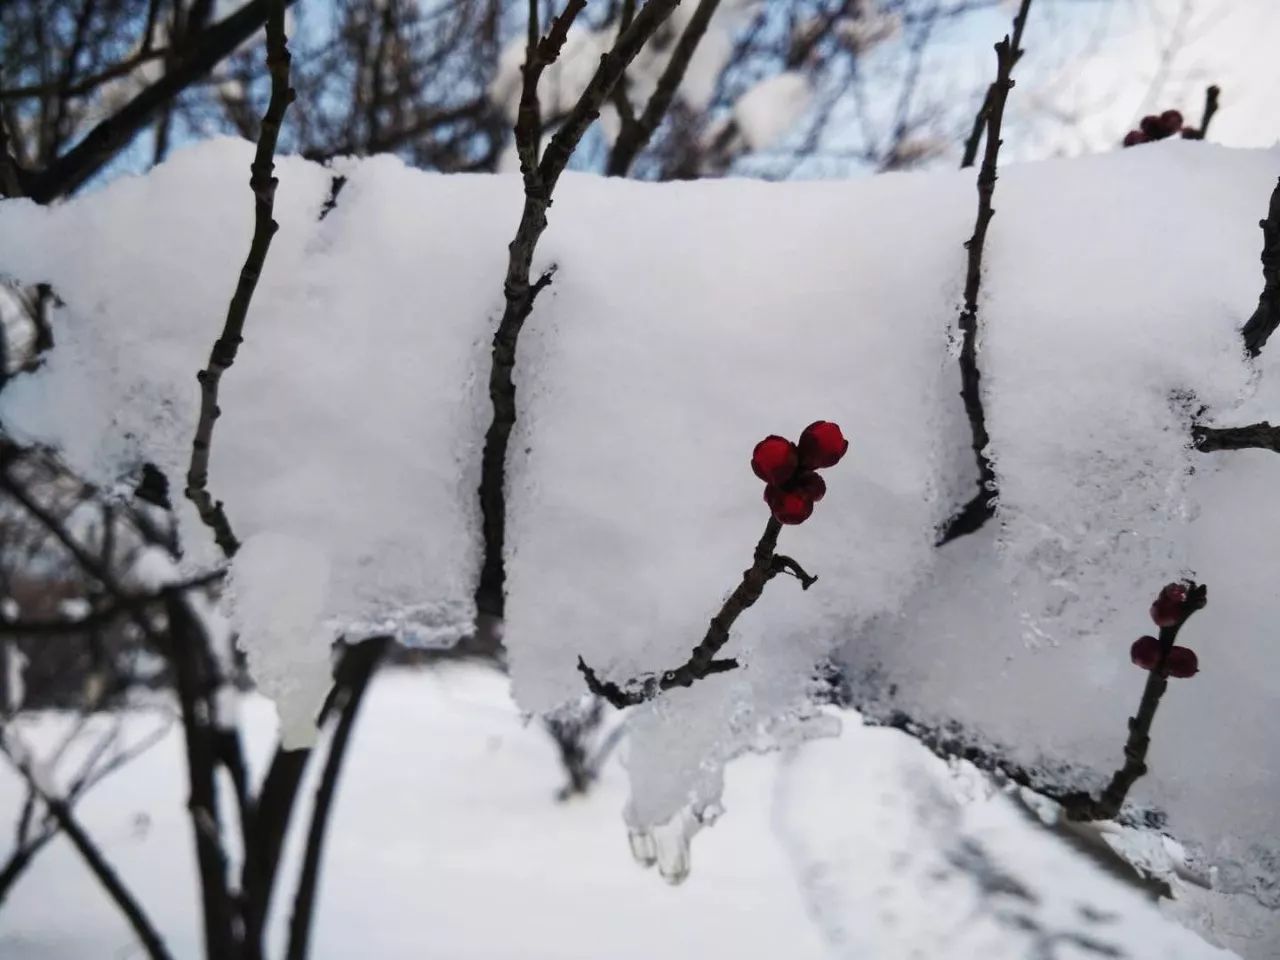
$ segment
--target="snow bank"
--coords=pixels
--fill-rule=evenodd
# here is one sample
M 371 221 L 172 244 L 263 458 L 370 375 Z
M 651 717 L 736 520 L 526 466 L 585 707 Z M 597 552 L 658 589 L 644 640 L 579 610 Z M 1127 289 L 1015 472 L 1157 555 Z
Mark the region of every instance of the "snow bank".
M 1029 957 L 1096 956 L 1198 960 L 1234 957 L 1170 922 L 1129 877 L 1126 883 L 1042 829 L 1034 816 L 992 787 L 973 767 L 951 769 L 893 729 L 858 729 L 842 740 L 817 743 L 787 757 L 775 793 L 774 822 L 792 858 L 793 871 L 834 959 L 877 956 L 946 957 L 952 960 L 1022 960 Z M 862 802 L 856 816 L 848 813 L 850 797 Z
M 1151 773 L 1134 792 L 1242 890 L 1274 899 L 1277 767 L 1268 732 L 1280 694 L 1271 627 L 1276 611 L 1274 531 L 1257 507 L 1280 465 L 1271 455 L 1200 455 L 1187 449 L 1187 424 L 1199 407 L 1234 423 L 1255 383 L 1234 332 L 1258 296 L 1258 228 L 1280 157 L 1178 142 L 1102 157 L 1010 168 L 1002 174 L 988 250 L 982 361 L 994 460 L 1002 486 L 999 525 L 938 551 L 935 525 L 972 492 L 974 471 L 948 331 L 955 318 L 975 204 L 970 172 L 817 184 L 703 183 L 656 185 L 566 177 L 534 269 L 558 265 L 519 346 L 520 411 L 509 474 L 508 642 L 516 695 L 524 709 L 543 712 L 582 693 L 577 656 L 617 682 L 682 663 L 746 565 L 767 516 L 747 461 L 755 440 L 824 418 L 840 422 L 854 442 L 812 521 L 784 531 L 780 547 L 821 578 L 810 592 L 781 577 L 740 621 L 730 647 L 744 668 L 635 711 L 630 826 L 641 831 L 718 801 L 718 762 L 751 744 L 773 744 L 808 717 L 814 665 L 837 649 L 861 701 L 963 724 L 1036 762 L 1048 758 L 1094 784 L 1115 765 L 1143 677 L 1126 660 L 1156 588 L 1190 571 L 1210 584 L 1210 607 L 1187 629 L 1205 672 L 1172 688 L 1157 721 Z M 281 595 L 289 637 L 243 616 L 270 603 L 241 604 L 241 629 L 291 646 L 278 672 L 322 662 L 331 631 L 401 626 L 422 641 L 445 641 L 468 628 L 479 546 L 476 498 L 488 347 L 520 194 L 516 178 L 434 177 L 382 158 L 342 166 L 350 178 L 333 213 L 318 219 L 329 175 L 299 160 L 282 163 L 279 231 L 238 363 L 225 379 L 211 483 L 242 539 L 268 538 L 254 563 L 258 596 Z M 4 391 L 0 412 L 9 427 L 59 445 L 87 474 L 109 479 L 147 457 L 179 476 L 197 410 L 194 377 L 216 332 L 250 232 L 245 143 L 218 140 L 181 155 L 145 179 L 125 181 L 53 211 L 15 202 L 0 204 L 0 265 L 20 281 L 50 280 L 66 302 L 51 362 Z M 208 535 L 184 515 L 187 543 Z

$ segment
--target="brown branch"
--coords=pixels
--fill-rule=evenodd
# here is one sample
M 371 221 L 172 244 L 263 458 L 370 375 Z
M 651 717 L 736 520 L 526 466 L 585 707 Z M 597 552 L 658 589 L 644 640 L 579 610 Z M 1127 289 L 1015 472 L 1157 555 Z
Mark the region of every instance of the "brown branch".
M 326 831 L 330 820 L 338 776 L 341 769 L 359 708 L 370 681 L 391 640 L 387 635 L 366 640 L 348 649 L 342 658 L 335 684 L 335 702 L 340 705 L 340 713 L 316 795 L 290 926 L 290 936 L 286 960 L 306 960 Z
M 285 112 L 294 95 L 289 83 L 290 56 L 284 29 L 285 0 L 272 0 L 267 21 L 267 64 L 272 80 L 272 91 L 251 170 L 250 186 L 255 197 L 255 227 L 249 251 L 229 306 L 222 334 L 213 346 L 207 367 L 197 375 L 201 390 L 200 412 L 187 477 L 186 493 L 226 556 L 232 557 L 239 547 L 221 501 L 214 501 L 208 490 L 208 472 L 215 419 L 219 416 L 218 391 L 221 377 L 233 364 L 237 354 L 250 304 L 274 234 L 279 227 L 273 218 L 275 192 L 278 182 L 274 175 L 274 153 Z
M 228 884 L 226 856 L 221 843 L 221 822 L 215 776 L 218 762 L 216 719 L 211 698 L 219 682 L 211 657 L 208 638 L 180 592 L 172 591 L 168 599 L 169 630 L 162 648 L 173 667 L 183 723 L 188 771 L 189 794 L 188 807 L 193 829 L 201 887 L 205 932 L 206 956 L 211 957 L 232 957 L 235 940 L 234 907 Z
M 151 960 L 172 960 L 171 955 L 151 921 L 74 816 L 65 801 L 46 793 L 29 767 L 13 756 L 6 743 L 0 739 L 0 750 L 28 784 L 29 788 L 39 796 L 51 816 L 66 835 L 91 871 L 120 910 L 141 942 Z
M 1069 818 L 1073 820 L 1114 819 L 1119 813 L 1130 789 L 1148 770 L 1145 761 L 1150 742 L 1151 729 L 1158 705 L 1167 687 L 1166 663 L 1178 633 L 1189 617 L 1206 604 L 1206 588 L 1202 585 L 1193 585 L 1188 591 L 1182 620 L 1172 626 L 1162 627 L 1159 632 L 1159 655 L 1147 678 L 1137 713 L 1128 721 L 1129 735 L 1124 748 L 1125 760 L 1096 801 L 1087 794 L 1075 794 L 1064 799 L 1063 804 Z
M 114 79 L 126 75 L 145 63 L 172 54 L 168 48 L 154 48 L 149 50 L 143 50 L 98 72 L 71 83 L 63 90 L 59 83 L 43 83 L 9 88 L 0 91 L 0 101 L 45 97 L 59 93 L 68 98 L 80 97 L 92 92 L 98 87 Z
M 607 176 L 625 176 L 637 156 L 648 144 L 667 113 L 699 43 L 702 39 L 721 0 L 700 0 L 678 41 L 649 101 L 639 117 L 629 124 L 624 119 L 617 139 L 608 158 L 606 172 Z M 622 83 L 615 86 L 615 95 L 622 90 Z
M 246 960 L 262 960 L 264 934 L 280 858 L 302 776 L 310 756 L 310 750 L 284 750 L 278 747 L 255 803 L 251 830 L 246 834 L 245 857 L 242 869 L 241 885 L 244 904 Z
M 760 598 L 767 583 L 780 573 L 789 573 L 801 581 L 802 588 L 807 590 L 818 579 L 809 575 L 792 558 L 775 553 L 781 524 L 771 517 L 754 551 L 752 566 L 743 573 L 742 580 L 712 619 L 704 638 L 684 664 L 657 677 L 653 675 L 621 685 L 603 680 L 579 656 L 578 667 L 590 691 L 619 709 L 644 702 L 673 687 L 691 687 L 698 679 L 735 669 L 739 664 L 735 659 L 715 659 L 729 639 L 730 631 L 737 618 Z
M 996 496 L 996 477 L 986 450 L 989 440 L 981 394 L 981 377 L 977 356 L 978 320 L 978 299 L 981 285 L 982 259 L 988 226 L 995 212 L 992 202 L 996 181 L 1003 115 L 1009 91 L 1013 88 L 1012 70 L 1023 54 L 1019 44 L 1031 0 L 1022 0 L 1014 23 L 1013 40 L 1007 35 L 995 45 L 997 60 L 997 78 L 990 88 L 986 122 L 986 147 L 977 182 L 978 211 L 973 235 L 967 243 L 967 269 L 963 306 L 957 323 L 962 339 L 960 355 L 961 394 L 972 433 L 972 447 L 978 467 L 978 493 L 942 527 L 938 541 L 940 545 L 977 530 L 993 515 Z
M 1001 81 L 998 75 L 996 82 L 989 86 L 981 106 L 975 117 L 970 137 L 966 140 L 961 169 L 972 167 L 976 161 L 977 153 L 984 129 L 989 125 L 990 113 L 997 97 L 1002 95 L 996 90 Z M 1013 53 L 1012 67 L 1022 55 L 1021 41 L 1031 0 L 1025 0 L 1014 19 L 1011 46 Z M 1007 96 L 1008 86 L 1004 92 Z
M 575 148 L 631 61 L 673 10 L 680 0 L 649 0 L 603 58 L 590 81 L 538 160 L 534 138 L 535 108 L 524 101 L 536 98 L 536 80 L 544 64 L 557 57 L 570 21 L 585 0 L 570 0 L 567 7 L 535 49 L 536 59 L 527 65 L 516 134 L 525 186 L 525 199 L 521 219 L 511 244 L 504 286 L 505 308 L 493 340 L 489 390 L 493 413 L 485 437 L 479 493 L 483 522 L 484 558 L 476 593 L 477 609 L 482 616 L 501 618 L 505 607 L 505 475 L 508 444 L 517 416 L 514 372 L 519 335 L 540 290 L 549 282 L 549 271 L 536 282 L 531 281 L 532 263 L 537 244 L 547 225 L 547 210 L 556 184 Z
M 1280 453 L 1280 427 L 1273 426 L 1267 421 L 1240 427 L 1220 428 L 1196 425 L 1191 430 L 1195 448 L 1204 452 L 1251 449 L 1267 449 Z
M 1261 259 L 1263 265 L 1264 287 L 1255 310 L 1241 331 L 1249 356 L 1258 356 L 1270 337 L 1280 325 L 1280 180 L 1271 195 L 1267 217 L 1260 222 L 1264 237 Z
M 0 111 L 0 197 L 12 198 L 25 196 L 26 192 L 24 185 L 26 173 L 20 166 L 12 153 L 9 129 L 3 111 Z
M 250 0 L 245 5 L 216 24 L 200 32 L 199 39 L 176 54 L 172 69 L 139 93 L 116 113 L 100 122 L 72 149 L 49 164 L 45 170 L 33 175 L 27 194 L 38 203 L 46 203 L 76 190 L 105 166 L 170 103 L 187 88 L 210 72 L 214 66 L 230 55 L 261 26 L 278 0 Z
M 1209 125 L 1219 106 L 1220 87 L 1211 84 L 1206 90 L 1205 104 L 1203 109 L 1201 122 L 1199 128 L 1184 128 L 1182 135 L 1183 139 L 1202 140 L 1206 138 Z

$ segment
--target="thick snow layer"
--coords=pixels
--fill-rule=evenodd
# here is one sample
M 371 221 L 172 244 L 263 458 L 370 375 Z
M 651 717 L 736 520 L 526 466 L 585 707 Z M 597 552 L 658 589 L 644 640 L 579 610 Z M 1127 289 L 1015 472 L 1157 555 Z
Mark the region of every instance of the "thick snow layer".
M 756 439 L 825 418 L 841 423 L 854 442 L 811 521 L 783 532 L 780 548 L 821 578 L 809 592 L 781 577 L 738 623 L 729 651 L 744 667 L 637 711 L 630 823 L 639 832 L 717 802 L 717 763 L 752 744 L 774 744 L 808 722 L 813 666 L 837 648 L 861 702 L 956 721 L 1031 762 L 1070 766 L 1093 786 L 1115 765 L 1143 677 L 1127 660 L 1160 584 L 1190 572 L 1210 584 L 1210 604 L 1185 634 L 1201 655 L 1202 675 L 1173 685 L 1157 719 L 1151 769 L 1132 799 L 1167 813 L 1170 830 L 1220 870 L 1223 885 L 1275 903 L 1278 770 L 1269 732 L 1280 694 L 1274 645 L 1276 537 L 1263 504 L 1280 465 L 1271 454 L 1200 455 L 1188 449 L 1188 419 L 1201 408 L 1224 424 L 1280 416 L 1280 397 L 1265 372 L 1247 367 L 1235 332 L 1260 291 L 1258 221 L 1280 168 L 1280 156 L 1177 141 L 1102 157 L 1008 168 L 1000 177 L 983 293 L 983 382 L 1000 491 L 1000 524 L 939 551 L 934 528 L 974 487 L 950 333 L 975 209 L 972 172 L 818 184 L 710 183 L 655 185 L 566 177 L 534 269 L 559 266 L 519 345 L 519 410 L 509 471 L 508 642 L 518 703 L 543 712 L 582 694 L 578 655 L 617 682 L 682 663 L 748 562 L 767 515 L 746 460 Z M 430 177 L 383 158 L 343 166 L 349 180 L 333 213 L 317 219 L 330 179 L 318 166 L 283 161 L 278 232 L 238 364 L 225 378 L 211 484 L 243 539 L 256 583 L 236 607 L 245 636 L 288 634 L 291 653 L 261 660 L 286 673 L 325 663 L 332 631 L 405 626 L 421 640 L 445 640 L 467 628 L 479 545 L 476 497 L 489 345 L 520 194 L 516 178 Z M 216 333 L 249 236 L 248 145 L 224 139 L 182 154 L 145 179 L 125 181 L 52 211 L 13 201 L 0 205 L 0 265 L 20 281 L 50 281 L 65 301 L 50 362 L 4 391 L 0 413 L 11 428 L 58 445 L 86 473 L 107 480 L 148 458 L 180 477 L 196 412 L 195 376 Z M 274 591 L 288 612 L 285 631 L 266 615 Z M 187 511 L 184 541 L 208 540 Z
M 313 945 L 316 960 L 365 956 L 386 960 L 433 957 L 485 960 L 691 960 L 726 956 L 743 960 L 945 957 L 949 960 L 1098 956 L 1073 949 L 1084 939 L 1121 948 L 1131 960 L 1226 957 L 1161 917 L 1156 907 L 1075 854 L 965 774 L 950 775 L 917 744 L 895 732 L 865 728 L 849 716 L 841 740 L 812 743 L 794 753 L 744 757 L 725 768 L 731 801 L 715 827 L 698 838 L 697 868 L 678 891 L 656 882 L 633 864 L 616 821 L 628 787 L 619 764 L 609 763 L 590 796 L 559 805 L 552 798 L 563 781 L 553 746 L 537 726 L 523 723 L 498 674 L 472 668 L 385 676 L 375 683 L 360 715 L 338 793 L 322 872 Z M 93 789 L 76 812 L 150 915 L 176 957 L 199 955 L 198 895 L 188 826 L 179 728 L 158 746 Z M 60 837 L 41 853 L 7 898 L 0 927 L 0 956 L 62 960 L 131 955 L 133 936 L 67 842 Z M 253 696 L 244 702 L 250 763 L 258 772 L 270 755 L 273 727 L 269 705 Z M 295 816 L 275 905 L 278 936 L 289 914 L 304 816 Z M 46 751 L 72 718 L 46 714 L 15 725 L 25 742 Z M 23 796 L 21 781 L 0 769 L 0 811 L 18 812 Z M 1238 920 L 1224 938 L 1228 946 L 1277 944 Z M 157 719 L 142 711 L 124 718 L 125 742 L 148 735 Z M 1017 918 L 1031 918 L 1057 939 L 1053 954 L 1027 949 L 1035 934 Z M 1035 903 L 1009 892 L 1029 890 Z

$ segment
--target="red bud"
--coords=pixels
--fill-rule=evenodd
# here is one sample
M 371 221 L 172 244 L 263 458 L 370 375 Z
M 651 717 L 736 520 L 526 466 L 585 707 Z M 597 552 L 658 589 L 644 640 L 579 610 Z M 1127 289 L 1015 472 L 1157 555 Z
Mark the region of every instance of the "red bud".
M 797 492 L 807 497 L 814 502 L 820 501 L 826 494 L 826 483 L 819 474 L 809 471 L 799 473 L 787 486 L 787 489 Z
M 1170 583 L 1161 590 L 1157 598 L 1150 608 L 1150 614 L 1153 621 L 1158 627 L 1172 627 L 1182 622 L 1186 617 L 1187 588 L 1185 584 L 1177 583 Z
M 1198 671 L 1198 658 L 1194 651 L 1189 648 L 1178 646 L 1173 646 L 1166 660 L 1166 671 L 1170 677 L 1187 678 L 1194 676 Z
M 771 435 L 758 443 L 754 448 L 751 463 L 754 474 L 768 484 L 781 485 L 792 479 L 798 467 L 799 458 L 796 445 L 781 436 Z
M 814 501 L 808 496 L 801 492 L 772 485 L 768 485 L 765 490 L 764 498 L 771 510 L 773 517 L 781 523 L 791 525 L 802 523 L 812 514 Z
M 826 421 L 816 421 L 804 429 L 799 440 L 799 453 L 801 465 L 806 469 L 820 469 L 834 466 L 845 454 L 849 445 L 837 424 Z
M 1158 639 L 1151 636 L 1142 636 L 1131 647 L 1131 659 L 1134 664 L 1149 672 L 1154 668 L 1159 658 L 1160 646 Z

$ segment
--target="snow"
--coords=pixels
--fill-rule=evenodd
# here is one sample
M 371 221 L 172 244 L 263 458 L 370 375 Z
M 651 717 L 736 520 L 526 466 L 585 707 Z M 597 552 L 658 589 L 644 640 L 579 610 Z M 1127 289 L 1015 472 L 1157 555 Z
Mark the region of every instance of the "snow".
M 762 150 L 775 146 L 807 111 L 812 99 L 812 92 L 808 79 L 800 72 L 782 72 L 759 81 L 740 97 L 734 107 L 734 116 L 749 147 L 755 150 Z
M 1278 416 L 1268 357 L 1251 369 L 1234 334 L 1260 291 L 1258 221 L 1280 168 L 1280 155 L 1177 141 L 1100 157 L 1011 167 L 1001 172 L 983 285 L 983 381 L 1001 497 L 999 523 L 939 551 L 935 526 L 973 492 L 974 469 L 948 332 L 955 319 L 975 205 L 972 172 L 818 184 L 702 183 L 651 185 L 566 176 L 533 270 L 559 266 L 519 344 L 519 405 L 508 479 L 508 645 L 515 696 L 522 710 L 543 713 L 582 696 L 577 657 L 618 683 L 683 663 L 749 561 L 767 515 L 746 462 L 756 440 L 824 418 L 841 423 L 853 441 L 812 521 L 784 531 L 779 547 L 821 578 L 809 592 L 781 576 L 740 620 L 727 651 L 744 666 L 633 711 L 626 828 L 667 848 L 721 803 L 723 763 L 740 752 L 832 733 L 812 704 L 816 664 L 835 656 L 859 702 L 874 714 L 900 708 L 925 721 L 960 721 L 972 735 L 1077 786 L 1097 786 L 1115 765 L 1144 677 L 1128 664 L 1128 644 L 1150 628 L 1145 611 L 1159 585 L 1188 573 L 1209 583 L 1209 604 L 1183 636 L 1201 654 L 1202 675 L 1172 685 L 1157 717 L 1150 768 L 1131 799 L 1160 813 L 1194 860 L 1230 891 L 1275 906 L 1278 766 L 1269 733 L 1279 695 L 1273 639 L 1275 536 L 1263 510 L 1278 467 L 1271 453 L 1203 455 L 1187 450 L 1189 418 L 1200 408 L 1221 424 Z M 308 711 L 334 635 L 393 630 L 415 643 L 447 644 L 469 629 L 480 546 L 476 498 L 490 340 L 521 195 L 518 178 L 428 176 L 379 157 L 338 167 L 349 180 L 333 213 L 317 220 L 331 172 L 291 158 L 281 162 L 277 233 L 237 364 L 224 379 L 210 485 L 247 547 L 232 569 L 237 617 L 263 688 L 279 693 L 287 727 Z M 56 313 L 58 347 L 38 372 L 17 378 L 0 397 L 0 417 L 17 434 L 55 444 L 90 478 L 106 484 L 150 458 L 176 480 L 184 473 L 198 400 L 193 380 L 217 331 L 250 234 L 246 143 L 220 139 L 179 155 L 144 179 L 125 180 L 50 211 L 15 201 L 0 205 L 0 262 L 21 282 L 50 281 L 67 306 Z M 206 532 L 183 503 L 182 540 L 197 564 L 215 558 Z
M 230 600 L 239 640 L 247 655 L 249 668 L 263 692 L 279 706 L 282 747 L 288 750 L 313 746 L 316 732 L 314 722 L 331 684 L 330 661 L 315 656 L 316 636 L 321 635 L 321 624 L 330 577 L 330 567 L 324 550 L 311 542 L 266 531 L 247 539 L 233 561 Z M 276 571 L 284 568 L 291 573 L 284 590 L 280 590 Z
M 773 817 L 780 836 L 790 852 L 798 880 L 834 958 L 883 957 L 886 943 L 902 939 L 894 955 L 906 957 L 977 957 L 998 960 L 1045 956 L 1105 956 L 1199 958 L 1231 956 L 1166 920 L 1146 896 L 1079 855 L 1059 839 L 1037 829 L 1029 815 L 966 764 L 953 771 L 894 729 L 858 730 L 846 739 L 817 742 L 787 757 L 776 791 Z M 864 803 L 854 816 L 847 810 L 852 796 Z
M 897 732 L 864 727 L 847 714 L 843 738 L 735 761 L 724 771 L 733 800 L 713 828 L 698 838 L 698 867 L 676 891 L 634 866 L 616 820 L 628 788 L 618 763 L 609 763 L 591 795 L 561 804 L 552 800 L 561 778 L 550 740 L 522 720 L 501 676 L 477 667 L 385 674 L 375 682 L 361 714 L 337 797 L 322 874 L 313 943 L 316 960 L 365 955 L 385 960 L 430 956 L 483 960 L 548 960 L 735 957 L 743 960 L 939 956 L 939 941 L 948 960 L 1033 956 L 1015 917 L 1025 914 L 1050 932 L 1085 935 L 1123 948 L 1132 960 L 1226 957 L 1161 917 L 1155 907 L 1061 844 L 963 771 L 951 772 Z M 198 892 L 185 811 L 181 731 L 174 728 L 159 745 L 95 788 L 75 807 L 82 821 L 154 920 L 176 957 L 199 954 Z M 40 854 L 5 902 L 0 954 L 59 960 L 128 954 L 132 936 L 63 838 Z M 270 756 L 273 723 L 269 703 L 252 696 L 245 703 L 250 761 L 258 771 Z M 305 816 L 295 817 L 276 905 L 277 938 L 284 934 Z M 984 901 L 973 868 L 984 860 L 1000 875 L 1036 894 L 1037 904 L 995 893 Z M 48 748 L 73 718 L 48 713 L 23 719 L 22 735 L 37 748 Z M 129 743 L 165 721 L 140 710 L 124 717 L 123 736 Z M 19 780 L 0 772 L 0 809 L 16 811 L 23 795 Z M 76 903 L 76 923 L 66 923 L 66 903 Z M 1057 956 L 1076 956 L 1063 941 Z

